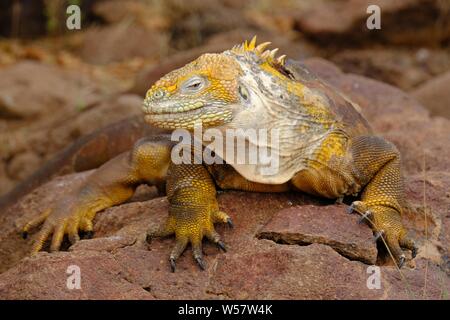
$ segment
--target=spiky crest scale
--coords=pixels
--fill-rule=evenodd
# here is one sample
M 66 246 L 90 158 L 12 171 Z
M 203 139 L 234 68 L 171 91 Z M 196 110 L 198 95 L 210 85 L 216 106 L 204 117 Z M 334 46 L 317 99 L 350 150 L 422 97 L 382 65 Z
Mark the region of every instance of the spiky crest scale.
M 271 66 L 277 69 L 284 67 L 286 59 L 286 55 L 282 55 L 278 57 L 275 57 L 279 49 L 277 48 L 270 50 L 265 50 L 272 42 L 265 42 L 258 45 L 256 41 L 257 38 L 256 35 L 249 41 L 245 40 L 242 44 L 234 46 L 230 51 L 238 55 L 245 55 L 249 57 L 248 53 L 252 53 L 256 55 L 261 61 L 258 63 L 267 63 Z

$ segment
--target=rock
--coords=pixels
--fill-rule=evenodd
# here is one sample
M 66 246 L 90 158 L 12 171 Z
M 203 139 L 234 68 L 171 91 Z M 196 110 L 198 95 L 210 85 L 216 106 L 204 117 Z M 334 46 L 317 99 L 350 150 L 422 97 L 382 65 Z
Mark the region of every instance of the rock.
M 142 241 L 147 227 L 163 222 L 167 214 L 167 202 L 165 198 L 157 198 L 143 202 L 135 202 L 112 208 L 98 214 L 95 223 L 95 240 L 82 240 L 65 252 L 50 254 L 43 252 L 32 258 L 26 258 L 0 275 L 0 298 L 5 299 L 199 299 L 211 298 L 242 299 L 388 299 L 410 298 L 422 289 L 425 264 L 420 260 L 415 269 L 402 269 L 404 280 L 393 267 L 381 267 L 381 290 L 371 290 L 367 289 L 368 265 L 361 262 L 349 260 L 332 247 L 314 238 L 311 245 L 304 246 L 280 244 L 264 239 L 258 240 L 256 235 L 269 228 L 285 213 L 290 212 L 296 217 L 311 214 L 311 203 L 317 203 L 316 199 L 299 194 L 249 194 L 242 192 L 226 192 L 219 196 L 220 207 L 231 215 L 236 227 L 231 230 L 224 226 L 217 227 L 229 249 L 227 253 L 222 253 L 209 243 L 205 242 L 204 247 L 207 269 L 204 273 L 197 267 L 188 251 L 179 259 L 177 273 L 170 273 L 167 257 L 174 239 L 153 239 L 149 245 Z M 52 203 L 59 193 L 86 179 L 88 173 L 68 176 L 57 179 L 28 196 L 13 211 L 27 212 L 19 220 L 23 221 L 32 216 L 43 203 Z M 428 264 L 427 298 L 438 298 L 449 283 L 444 273 L 433 263 Z M 74 265 L 80 267 L 82 290 L 69 290 L 66 285 L 68 277 L 67 268 Z M 319 221 L 291 219 L 293 229 L 313 230 Z M 342 214 L 341 222 L 358 230 L 363 227 L 356 224 L 356 216 Z M 1 239 L 2 249 L 6 247 L 5 240 L 17 237 L 17 231 L 11 230 L 7 236 Z M 24 254 L 24 248 L 29 248 L 30 241 L 19 240 L 22 248 L 15 246 Z M 330 215 L 340 214 L 331 210 L 336 206 L 329 206 L 328 216 L 323 213 L 325 219 L 331 223 Z M 343 235 L 339 241 L 346 242 Z M 325 243 L 333 244 L 328 238 Z M 350 247 L 352 242 L 343 245 Z M 371 232 L 365 232 L 367 238 Z
M 33 118 L 37 116 L 44 116 L 53 112 L 59 111 L 63 108 L 68 111 L 75 108 L 82 101 L 87 104 L 91 104 L 99 99 L 98 88 L 91 80 L 79 73 L 60 70 L 54 66 L 32 61 L 24 61 L 0 70 L 0 117 L 24 119 L 22 118 Z
M 102 18 L 106 23 L 111 24 L 119 23 L 125 20 L 134 20 L 139 24 L 145 26 L 150 29 L 155 31 L 167 29 L 169 22 L 163 13 L 161 6 L 150 6 L 140 1 L 128 0 L 111 0 L 107 1 L 97 1 L 93 6 L 93 10 L 94 14 Z
M 436 116 L 440 116 L 450 118 L 450 90 L 449 92 L 450 84 L 450 71 L 447 72 L 426 82 L 415 89 L 411 94 L 430 111 L 431 115 Z
M 345 72 L 350 73 L 354 73 L 376 79 L 391 84 L 404 90 L 409 91 L 438 75 L 450 69 L 450 53 L 446 50 L 422 48 L 416 50 L 392 48 L 370 48 L 366 49 L 349 49 L 341 51 L 332 56 L 331 60 L 335 63 Z M 425 108 L 428 105 L 424 104 Z
M 305 33 L 317 41 L 328 44 L 333 43 L 365 42 L 363 43 L 385 42 L 395 44 L 420 45 L 438 45 L 450 37 L 449 11 L 438 2 L 430 0 L 401 0 L 397 1 L 381 0 L 374 2 L 370 0 L 356 0 L 345 2 L 337 0 L 332 1 L 296 2 L 297 9 L 286 10 L 286 15 L 295 17 L 296 23 L 296 28 Z M 366 20 L 374 12 L 366 13 L 369 5 L 378 5 L 380 13 L 380 29 L 368 30 Z M 444 21 L 440 24 L 436 24 L 436 17 L 440 17 Z
M 21 114 L 15 111 L 13 98 L 10 95 L 6 94 L 2 94 L 0 97 L 0 118 L 7 119 L 19 119 L 21 118 Z
M 127 236 L 109 236 L 111 237 L 97 238 L 98 239 L 81 240 L 69 248 L 69 251 L 105 251 L 110 252 L 114 250 L 128 246 L 132 246 L 136 241 L 135 237 Z
M 34 171 L 41 163 L 41 159 L 35 153 L 29 152 L 17 154 L 14 158 L 10 160 L 7 166 L 7 172 L 8 176 L 15 180 L 21 180 L 26 178 L 31 175 Z
M 427 171 L 422 173 L 411 176 L 407 178 L 406 189 L 407 196 L 415 215 L 414 220 L 416 225 L 410 227 L 421 230 L 420 234 L 429 240 L 419 254 L 419 256 L 425 257 L 442 266 L 442 267 L 450 277 L 450 191 L 450 175 L 448 171 L 443 172 Z
M 0 163 L 0 189 L 2 193 L 5 192 L 6 192 L 14 187 L 14 181 L 7 176 L 6 171 L 6 165 L 2 163 Z
M 315 244 L 306 247 L 279 245 L 263 240 L 252 245 L 251 249 L 243 252 L 224 255 L 219 257 L 214 274 L 207 289 L 208 293 L 227 299 L 399 299 L 412 299 L 423 298 L 418 294 L 423 287 L 425 271 L 421 260 L 421 267 L 414 270 L 408 269 L 402 270 L 402 275 L 393 267 L 380 268 L 380 289 L 369 289 L 367 285 L 368 277 L 374 272 L 362 263 L 345 259 L 328 246 Z M 450 282 L 436 266 L 429 264 L 429 270 L 433 273 L 444 278 L 437 279 L 432 276 L 427 276 L 428 285 L 425 296 L 429 298 L 443 299 Z
M 29 298 L 68 299 L 112 299 L 119 298 L 142 299 L 347 299 L 445 299 L 450 287 L 448 268 L 449 219 L 448 212 L 449 169 L 448 138 L 450 129 L 449 120 L 442 118 L 430 118 L 427 111 L 416 101 L 398 89 L 360 76 L 345 74 L 332 64 L 320 59 L 310 59 L 305 63 L 313 70 L 360 104 L 363 112 L 378 132 L 395 142 L 402 153 L 406 177 L 406 196 L 410 206 L 402 217 L 405 224 L 416 239 L 419 246 L 419 255 L 399 272 L 388 260 L 380 259 L 381 247 L 376 262 L 379 268 L 372 268 L 376 251 L 368 226 L 356 224 L 357 216 L 343 214 L 343 206 L 300 193 L 265 194 L 241 192 L 220 192 L 218 198 L 220 208 L 231 216 L 235 225 L 234 230 L 219 224 L 217 228 L 229 250 L 224 254 L 210 243 L 204 242 L 206 271 L 202 272 L 195 263 L 189 250 L 177 261 L 177 272 L 171 274 L 167 259 L 174 242 L 173 238 L 153 239 L 149 245 L 144 240 L 146 230 L 162 223 L 167 216 L 168 200 L 147 189 L 131 202 L 98 213 L 94 222 L 95 238 L 82 240 L 66 252 L 52 253 L 40 253 L 32 258 L 25 258 L 32 243 L 31 239 L 21 240 L 19 227 L 86 179 L 90 172 L 59 177 L 26 196 L 0 216 L 0 288 L 0 298 L 7 299 Z M 66 285 L 69 265 L 79 265 L 81 272 L 81 290 L 68 290 Z M 368 289 L 367 284 L 370 276 L 379 270 L 381 289 Z M 62 249 L 67 249 L 69 245 L 66 241 Z
M 166 53 L 167 49 L 167 38 L 163 33 L 159 33 L 144 26 L 124 20 L 120 23 L 108 26 L 92 28 L 85 33 L 83 42 L 80 53 L 84 61 L 95 64 L 105 64 L 122 61 L 131 60 L 135 58 L 145 58 L 158 59 Z
M 26 259 L 17 269 L 9 271 L 3 274 L 7 280 L 0 285 L 0 296 L 4 299 L 71 299 L 75 300 L 82 299 L 152 299 L 151 295 L 141 287 L 128 281 L 120 265 L 111 254 L 106 252 L 88 251 L 74 253 L 68 252 L 61 252 L 54 254 L 41 253 L 36 258 Z M 81 290 L 71 289 L 67 285 L 71 265 L 79 268 L 81 276 Z M 49 267 L 43 272 L 42 267 L 43 263 Z
M 324 244 L 329 246 L 348 259 L 361 261 L 370 264 L 375 264 L 377 259 L 377 248 L 370 228 L 366 225 L 358 224 L 359 217 L 353 214 L 350 219 L 345 205 L 335 205 L 319 206 L 311 205 L 298 208 L 294 207 L 277 212 L 270 222 L 258 233 L 258 238 L 269 239 L 279 243 L 303 245 L 308 245 L 314 243 Z
M 163 7 L 164 12 L 171 22 L 171 45 L 177 50 L 186 50 L 203 45 L 206 39 L 211 35 L 236 29 L 246 28 L 249 27 L 250 22 L 243 17 L 243 9 L 246 5 L 241 2 L 234 5 L 221 0 L 212 0 L 208 1 L 198 0 L 192 0 L 188 2 L 182 1 L 165 1 Z

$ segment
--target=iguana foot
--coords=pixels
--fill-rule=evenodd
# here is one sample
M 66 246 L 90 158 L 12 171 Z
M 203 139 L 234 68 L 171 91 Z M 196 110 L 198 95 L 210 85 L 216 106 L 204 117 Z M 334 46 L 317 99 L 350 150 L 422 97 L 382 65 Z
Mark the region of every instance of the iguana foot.
M 176 242 L 170 254 L 169 259 L 171 271 L 175 272 L 177 259 L 181 256 L 190 242 L 193 253 L 193 258 L 201 269 L 204 270 L 207 268 L 203 259 L 202 240 L 205 237 L 212 242 L 221 250 L 226 251 L 226 247 L 220 236 L 214 229 L 214 223 L 227 223 L 230 227 L 234 227 L 231 218 L 225 213 L 221 211 L 214 211 L 203 208 L 197 208 L 175 207 L 171 206 L 169 217 L 163 226 L 152 230 L 147 231 L 147 241 L 150 242 L 152 238 L 159 237 L 166 237 L 175 234 Z
M 61 198 L 52 208 L 45 211 L 35 218 L 26 223 L 22 229 L 22 236 L 26 238 L 30 230 L 42 224 L 42 228 L 36 236 L 32 249 L 32 254 L 36 253 L 41 250 L 47 240 L 51 235 L 51 242 L 50 251 L 53 252 L 60 249 L 64 236 L 68 235 L 69 241 L 73 244 L 80 239 L 78 231 L 86 232 L 87 235 L 92 234 L 93 228 L 93 218 L 98 210 L 98 206 L 95 202 L 89 203 L 84 203 L 78 200 L 75 194 Z
M 400 213 L 395 209 L 387 205 L 376 203 L 368 204 L 362 201 L 356 201 L 351 204 L 348 211 L 349 213 L 358 212 L 361 216 L 361 221 L 367 221 L 374 231 L 375 240 L 382 239 L 388 250 L 395 260 L 399 268 L 403 267 L 406 257 L 402 250 L 402 248 L 411 250 L 412 258 L 416 256 L 418 250 L 413 239 L 407 236 L 406 231 L 402 225 Z

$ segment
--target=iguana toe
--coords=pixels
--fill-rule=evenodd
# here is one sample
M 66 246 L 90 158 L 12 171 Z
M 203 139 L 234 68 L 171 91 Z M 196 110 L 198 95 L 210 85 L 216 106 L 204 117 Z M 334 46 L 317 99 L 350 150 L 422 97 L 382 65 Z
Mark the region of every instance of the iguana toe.
M 174 210 L 177 214 L 169 216 L 168 220 L 162 228 L 153 228 L 147 232 L 147 242 L 151 242 L 151 238 L 169 236 L 175 233 L 176 242 L 169 256 L 169 260 L 171 271 L 175 273 L 177 259 L 182 255 L 189 243 L 191 244 L 193 257 L 200 269 L 205 270 L 206 264 L 203 258 L 202 243 L 202 239 L 205 237 L 214 244 L 221 250 L 225 252 L 227 251 L 225 243 L 221 239 L 220 235 L 214 230 L 214 222 L 223 222 L 229 224 L 230 219 L 228 215 L 220 211 L 216 211 L 211 213 L 206 210 L 200 210 L 194 214 L 195 218 L 195 224 L 191 219 L 185 220 L 178 210 Z
M 222 241 L 218 241 L 217 244 L 218 248 L 222 250 L 224 252 L 228 251 L 227 250 L 224 243 Z
M 412 258 L 415 258 L 418 252 L 418 248 L 414 240 L 407 235 L 405 235 L 400 241 L 400 246 L 403 248 L 408 249 L 412 252 L 411 253 Z
M 381 237 L 384 235 L 384 230 L 378 230 L 380 231 L 376 231 L 374 235 L 374 241 L 377 242 L 380 238 Z
M 351 213 L 356 212 L 361 214 L 360 222 L 366 221 L 374 231 L 374 237 L 375 241 L 382 241 L 386 246 L 388 250 L 388 254 L 392 256 L 399 268 L 400 268 L 404 265 L 406 258 L 402 248 L 411 250 L 413 259 L 417 253 L 417 248 L 413 240 L 407 236 L 401 221 L 401 217 L 399 212 L 391 206 L 383 202 L 379 202 L 367 203 L 363 201 L 354 201 L 349 208 L 347 212 Z

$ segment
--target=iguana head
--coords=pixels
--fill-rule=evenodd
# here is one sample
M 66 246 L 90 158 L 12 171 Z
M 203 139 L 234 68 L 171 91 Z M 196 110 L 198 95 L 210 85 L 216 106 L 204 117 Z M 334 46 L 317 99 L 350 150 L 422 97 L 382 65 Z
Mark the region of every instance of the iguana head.
M 182 128 L 191 129 L 197 124 L 201 123 L 203 127 L 215 127 L 226 126 L 242 128 L 256 128 L 264 126 L 272 126 L 277 123 L 276 119 L 288 119 L 292 125 L 292 119 L 301 120 L 303 115 L 311 119 L 311 113 L 315 118 L 325 120 L 323 112 L 327 110 L 324 101 L 319 101 L 322 97 L 308 93 L 308 88 L 294 78 L 285 67 L 285 56 L 275 57 L 278 48 L 271 51 L 267 50 L 268 42 L 256 45 L 256 36 L 250 42 L 246 42 L 220 54 L 203 54 L 197 59 L 181 68 L 169 73 L 156 82 L 147 93 L 144 102 L 145 121 L 155 126 L 170 129 Z M 288 117 L 291 112 L 297 117 Z M 298 107 L 303 104 L 303 108 Z
M 170 72 L 155 83 L 147 93 L 144 102 L 144 110 L 146 121 L 158 127 L 173 129 L 179 128 L 192 129 L 194 125 L 201 122 L 203 126 L 218 126 L 231 120 L 233 112 L 239 102 L 236 92 L 238 88 L 238 78 L 241 71 L 235 60 L 223 54 L 203 54 L 194 61 L 177 70 Z

